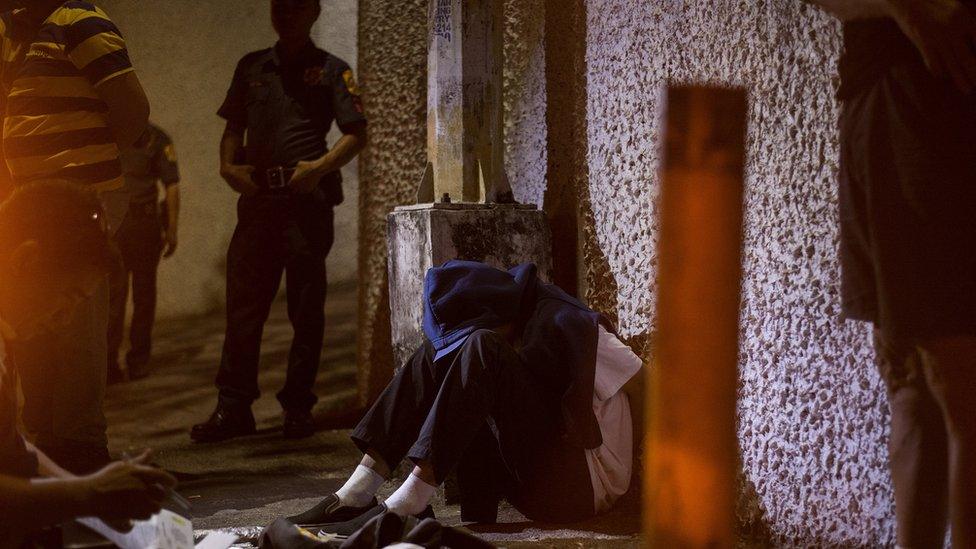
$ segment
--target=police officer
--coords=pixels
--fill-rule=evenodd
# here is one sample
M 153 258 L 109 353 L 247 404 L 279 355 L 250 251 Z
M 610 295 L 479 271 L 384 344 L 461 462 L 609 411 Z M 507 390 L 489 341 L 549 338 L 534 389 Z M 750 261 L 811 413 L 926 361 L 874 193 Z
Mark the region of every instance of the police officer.
M 227 326 L 220 368 L 216 380 L 220 398 L 210 420 L 192 427 L 191 438 L 199 442 L 218 441 L 255 432 L 255 422 L 249 405 L 259 396 L 257 378 L 262 330 L 284 271 L 286 278 L 288 311 L 294 330 L 285 385 L 277 396 L 285 412 L 284 435 L 289 438 L 302 438 L 313 434 L 311 410 L 317 399 L 312 390 L 319 365 L 323 337 L 326 288 L 325 259 L 333 243 L 333 207 L 343 202 L 339 169 L 353 159 L 366 143 L 366 123 L 352 71 L 345 62 L 313 45 L 309 32 L 322 11 L 318 0 L 271 0 L 271 18 L 279 40 L 274 47 L 246 55 L 238 64 L 230 89 L 219 113 L 227 122 L 220 147 L 222 178 L 241 195 L 238 204 L 238 224 L 229 248 L 227 270 Z M 334 121 L 344 135 L 328 150 L 325 136 Z
M 133 146 L 122 151 L 121 158 L 127 191 L 131 197 L 129 210 L 116 235 L 123 262 L 122 269 L 112 275 L 111 307 L 108 337 L 108 383 L 123 381 L 124 375 L 118 364 L 119 349 L 123 339 L 125 312 L 130 276 L 133 298 L 133 313 L 130 331 L 131 348 L 125 357 L 130 380 L 140 379 L 148 376 L 151 351 L 151 334 L 155 316 L 157 272 L 161 255 L 168 258 L 175 253 L 177 242 L 180 194 L 179 189 L 180 178 L 174 145 L 168 135 L 156 125 L 150 123 L 145 132 Z M 161 209 L 157 206 L 159 183 L 165 188 L 165 200 Z

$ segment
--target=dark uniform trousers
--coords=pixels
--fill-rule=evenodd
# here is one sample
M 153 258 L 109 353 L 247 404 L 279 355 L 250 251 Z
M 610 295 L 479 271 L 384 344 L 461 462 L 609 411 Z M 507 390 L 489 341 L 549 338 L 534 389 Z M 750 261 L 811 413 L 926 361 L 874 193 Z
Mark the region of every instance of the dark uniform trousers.
M 227 327 L 221 363 L 216 380 L 221 404 L 232 407 L 250 405 L 260 395 L 257 380 L 263 327 L 279 288 L 283 271 L 286 277 L 288 315 L 294 330 L 294 337 L 289 355 L 286 383 L 277 396 L 284 410 L 310 411 L 317 400 L 313 389 L 320 360 L 325 320 L 324 311 L 327 284 L 325 260 L 333 244 L 333 205 L 320 188 L 306 195 L 263 192 L 254 196 L 241 196 L 238 205 L 238 224 L 229 247 L 227 259 Z
M 130 331 L 131 348 L 127 354 L 126 361 L 130 368 L 147 364 L 151 355 L 151 338 L 157 300 L 157 272 L 162 252 L 162 230 L 155 201 L 141 204 L 133 204 L 116 235 L 116 241 L 121 252 L 122 264 L 117 272 L 113 273 L 111 304 L 108 339 L 109 351 L 109 368 L 117 368 L 118 352 L 123 339 L 125 313 L 128 296 L 130 276 L 133 298 L 133 313 Z
M 504 497 L 530 519 L 552 522 L 573 522 L 594 515 L 593 491 L 584 450 L 570 445 L 561 436 L 560 398 L 531 373 L 513 347 L 493 331 L 479 330 L 470 335 L 459 349 L 434 362 L 434 349 L 427 341 L 400 370 L 350 436 L 361 451 L 375 450 L 389 466 L 396 467 L 405 457 L 432 465 L 438 483 L 456 468 L 461 492 L 462 514 L 465 520 L 493 521 L 498 499 Z

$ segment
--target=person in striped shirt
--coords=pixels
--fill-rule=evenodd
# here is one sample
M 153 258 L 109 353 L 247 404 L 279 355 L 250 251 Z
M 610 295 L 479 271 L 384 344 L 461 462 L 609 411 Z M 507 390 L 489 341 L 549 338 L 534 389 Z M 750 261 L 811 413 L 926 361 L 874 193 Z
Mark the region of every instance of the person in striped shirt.
M 0 15 L 0 110 L 3 114 L 2 151 L 6 172 L 3 178 L 8 190 L 35 182 L 69 182 L 99 193 L 110 230 L 118 229 L 127 208 L 119 149 L 133 144 L 147 126 L 149 103 L 131 64 L 121 32 L 104 12 L 89 2 L 56 0 L 18 0 L 19 9 Z M 70 470 L 81 473 L 96 469 L 109 461 L 102 404 L 105 388 L 107 356 L 108 282 L 74 311 L 74 318 L 65 327 L 10 346 L 10 352 L 20 371 L 25 398 L 23 422 L 39 448 Z

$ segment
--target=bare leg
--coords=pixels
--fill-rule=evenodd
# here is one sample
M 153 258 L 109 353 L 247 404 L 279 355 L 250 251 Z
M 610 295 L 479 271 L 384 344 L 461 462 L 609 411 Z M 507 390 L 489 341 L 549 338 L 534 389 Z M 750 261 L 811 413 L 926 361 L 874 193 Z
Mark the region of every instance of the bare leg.
M 370 449 L 364 455 L 360 462 L 361 465 L 372 470 L 387 480 L 392 473 L 391 468 L 378 454 L 378 453 Z
M 933 339 L 920 345 L 925 360 L 926 374 L 931 389 L 943 412 L 949 439 L 949 496 L 953 546 L 960 548 L 976 548 L 976 336 L 958 336 Z
M 434 473 L 434 469 L 432 465 L 429 461 L 421 461 L 414 468 L 412 474 L 416 476 L 428 484 L 436 486 L 438 484 Z

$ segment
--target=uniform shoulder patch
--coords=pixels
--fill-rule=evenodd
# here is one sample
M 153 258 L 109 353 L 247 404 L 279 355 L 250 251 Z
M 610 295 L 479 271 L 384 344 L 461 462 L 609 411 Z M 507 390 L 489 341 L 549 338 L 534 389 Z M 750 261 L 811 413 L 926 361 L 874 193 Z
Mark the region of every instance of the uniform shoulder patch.
M 343 79 L 349 93 L 355 96 L 359 96 L 360 92 L 353 72 L 351 69 L 346 69 L 342 74 Z

